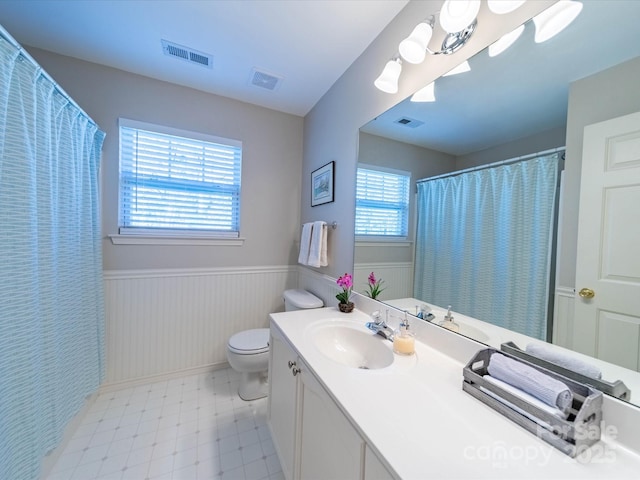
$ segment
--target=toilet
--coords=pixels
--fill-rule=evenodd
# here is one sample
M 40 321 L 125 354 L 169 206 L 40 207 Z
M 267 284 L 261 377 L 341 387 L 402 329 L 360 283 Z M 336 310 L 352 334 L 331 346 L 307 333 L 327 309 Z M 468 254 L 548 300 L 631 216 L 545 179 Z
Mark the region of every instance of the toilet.
M 227 357 L 230 367 L 241 374 L 238 390 L 239 396 L 244 400 L 253 400 L 267 396 L 268 390 L 267 378 L 269 353 L 269 328 L 260 328 L 238 332 L 229 338 L 227 346 Z M 320 308 L 324 306 L 322 300 L 304 289 L 291 289 L 284 291 L 283 296 L 286 311 Z

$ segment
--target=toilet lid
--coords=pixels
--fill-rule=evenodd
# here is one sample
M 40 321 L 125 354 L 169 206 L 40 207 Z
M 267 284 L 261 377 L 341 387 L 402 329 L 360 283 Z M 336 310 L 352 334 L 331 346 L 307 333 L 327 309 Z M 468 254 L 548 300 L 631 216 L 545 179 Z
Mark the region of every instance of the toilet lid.
M 230 337 L 228 344 L 229 348 L 233 351 L 240 354 L 256 354 L 266 352 L 269 350 L 269 329 L 266 328 L 248 330 L 237 333 Z

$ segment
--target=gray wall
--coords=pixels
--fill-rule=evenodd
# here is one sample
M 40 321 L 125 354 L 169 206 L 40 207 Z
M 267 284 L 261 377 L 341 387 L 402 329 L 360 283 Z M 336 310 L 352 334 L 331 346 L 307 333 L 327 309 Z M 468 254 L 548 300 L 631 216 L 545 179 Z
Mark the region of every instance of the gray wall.
M 329 266 L 319 271 L 335 277 L 353 268 L 354 260 L 354 192 L 359 128 L 381 113 L 465 60 L 555 2 L 546 0 L 534 2 L 528 2 L 511 14 L 501 16 L 481 14 L 478 20 L 478 27 L 471 42 L 453 56 L 429 57 L 421 66 L 404 63 L 398 94 L 390 95 L 379 91 L 372 85 L 387 61 L 397 54 L 398 44 L 419 22 L 440 9 L 443 1 L 411 1 L 352 65 L 315 106 L 304 119 L 304 161 L 302 173 L 302 221 L 322 220 L 337 221 L 339 226 L 329 237 Z M 311 172 L 331 160 L 336 161 L 336 177 L 335 202 L 317 207 L 311 207 L 309 202 L 310 192 L 309 177 Z
M 569 108 L 567 129 L 564 195 L 561 214 L 563 219 L 560 228 L 560 242 L 558 280 L 559 286 L 575 287 L 575 274 L 578 216 L 583 138 L 583 131 L 585 126 L 631 113 L 640 111 L 640 57 L 614 67 L 571 84 L 569 92 Z
M 433 176 L 455 170 L 455 157 L 444 153 L 397 141 L 361 132 L 359 136 L 359 147 L 358 162 L 411 172 L 409 227 L 409 241 L 413 242 L 414 236 L 416 180 Z M 356 247 L 354 254 L 354 263 L 381 262 L 413 262 L 413 245 L 405 248 L 389 248 L 385 246 L 368 247 L 364 248 Z
M 241 237 L 247 238 L 243 246 L 193 246 L 115 245 L 106 237 L 103 242 L 104 266 L 106 270 L 280 265 L 296 264 L 295 246 L 300 230 L 300 181 L 302 162 L 303 118 L 241 102 L 33 48 L 27 47 L 30 53 L 62 87 L 98 124 L 106 133 L 101 169 L 102 221 L 104 235 L 117 234 L 118 176 L 118 118 L 121 117 L 229 138 L 241 140 L 243 144 L 241 215 Z
M 530 154 L 565 146 L 566 138 L 566 127 L 562 126 L 504 144 L 491 148 L 461 156 L 456 158 L 456 169 L 464 169 L 498 161 L 511 159 L 516 157 Z

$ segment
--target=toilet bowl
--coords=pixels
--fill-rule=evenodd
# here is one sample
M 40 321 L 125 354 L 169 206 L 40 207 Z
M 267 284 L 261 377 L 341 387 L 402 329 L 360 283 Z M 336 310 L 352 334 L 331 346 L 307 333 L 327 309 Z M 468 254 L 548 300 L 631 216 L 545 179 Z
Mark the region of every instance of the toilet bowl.
M 267 396 L 268 390 L 267 376 L 268 372 L 269 348 L 269 328 L 260 328 L 242 331 L 230 336 L 227 346 L 227 356 L 228 362 L 232 369 L 240 373 L 240 380 L 237 394 L 244 400 L 253 400 Z M 285 311 L 319 308 L 323 306 L 323 302 L 308 291 L 298 289 L 284 291 Z

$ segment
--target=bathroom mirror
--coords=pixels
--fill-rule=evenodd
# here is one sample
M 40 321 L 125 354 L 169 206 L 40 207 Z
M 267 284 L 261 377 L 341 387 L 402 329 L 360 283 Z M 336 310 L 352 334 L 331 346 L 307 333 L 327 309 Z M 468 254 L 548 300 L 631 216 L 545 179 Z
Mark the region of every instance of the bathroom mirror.
M 392 241 L 355 239 L 355 254 L 356 290 L 364 294 L 367 273 L 374 271 L 385 280 L 386 288 L 379 300 L 398 307 L 397 298 L 413 297 L 413 242 L 415 215 L 415 180 L 563 146 L 566 140 L 569 83 L 588 77 L 640 56 L 640 32 L 635 24 L 640 15 L 640 2 L 626 1 L 585 1 L 581 14 L 566 30 L 550 41 L 540 44 L 534 43 L 534 24 L 530 21 L 526 23 L 523 34 L 508 50 L 495 57 L 490 57 L 486 49 L 469 60 L 471 71 L 438 79 L 435 84 L 436 102 L 414 103 L 407 99 L 363 126 L 360 131 L 359 163 L 412 172 L 408 239 Z M 503 341 L 522 339 L 515 334 L 496 343 L 482 328 L 477 326 L 462 333 L 498 348 Z M 623 374 L 619 379 L 633 385 L 640 385 L 640 373 L 621 368 Z M 632 392 L 631 401 L 640 405 L 640 391 Z M 436 61 L 432 56 L 424 61 Z

